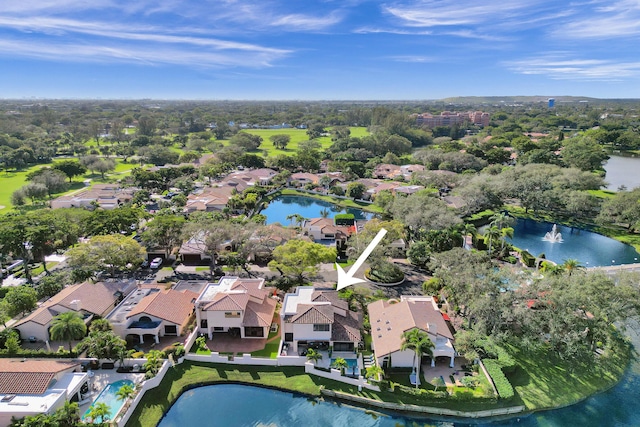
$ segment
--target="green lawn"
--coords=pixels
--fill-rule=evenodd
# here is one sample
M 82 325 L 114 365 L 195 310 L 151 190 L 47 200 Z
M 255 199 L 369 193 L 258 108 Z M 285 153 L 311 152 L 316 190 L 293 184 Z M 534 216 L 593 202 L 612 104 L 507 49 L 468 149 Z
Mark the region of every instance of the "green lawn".
M 278 356 L 278 352 L 280 341 L 278 340 L 274 340 L 266 344 L 264 349 L 256 351 L 251 353 L 252 356 L 256 357 L 269 358 L 274 359 Z
M 30 172 L 41 168 L 45 166 L 51 166 L 49 165 L 36 165 L 20 171 L 0 172 L 0 209 L 7 209 L 12 207 L 11 198 L 12 193 L 21 187 L 27 184 L 26 175 Z
M 599 366 L 591 368 L 558 360 L 550 352 L 528 353 L 509 346 L 508 351 L 515 358 L 517 365 L 515 372 L 506 374 L 515 389 L 517 396 L 529 410 L 536 410 L 569 405 L 577 402 L 592 394 L 606 389 L 616 384 L 624 373 L 629 361 L 629 347 L 622 345 L 610 354 L 602 356 L 602 362 Z
M 270 156 L 274 156 L 280 154 L 292 155 L 296 152 L 299 143 L 303 141 L 308 141 L 308 136 L 305 129 L 251 129 L 243 131 L 245 132 L 262 137 L 263 141 L 257 151 L 265 152 Z M 269 138 L 274 135 L 285 134 L 291 137 L 290 142 L 285 150 L 276 149 Z M 363 127 L 350 127 L 352 137 L 361 137 L 369 135 L 367 128 Z M 321 144 L 323 151 L 332 145 L 331 138 L 327 136 L 317 139 Z M 219 141 L 226 145 L 229 141 Z

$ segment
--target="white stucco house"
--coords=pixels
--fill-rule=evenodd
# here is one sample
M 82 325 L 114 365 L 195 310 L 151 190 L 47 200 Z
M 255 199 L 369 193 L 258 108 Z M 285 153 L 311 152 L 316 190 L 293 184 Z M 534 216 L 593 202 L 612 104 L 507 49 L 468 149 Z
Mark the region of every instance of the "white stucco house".
M 268 336 L 277 302 L 272 296 L 274 288 L 264 287 L 264 279 L 248 279 L 231 276 L 224 276 L 216 283 L 210 283 L 202 291 L 195 302 L 198 331 L 208 335 L 209 339 L 214 339 L 215 334 L 223 334 L 243 338 L 264 338 Z
M 79 362 L 48 359 L 44 360 L 1 358 L 0 363 L 0 427 L 8 426 L 12 423 L 11 417 L 20 418 L 41 414 L 51 414 L 64 405 L 66 401 L 80 401 L 88 397 L 90 392 L 88 373 L 78 372 L 80 368 Z
M 378 300 L 368 305 L 371 327 L 372 345 L 378 365 L 382 367 L 414 367 L 414 352 L 410 350 L 401 350 L 403 332 L 417 328 L 427 333 L 434 345 L 431 367 L 435 366 L 436 359 L 440 357 L 446 358 L 452 368 L 456 352 L 453 344 L 454 338 L 439 309 L 436 302 L 432 297 L 420 296 L 402 296 L 400 301 L 393 301 Z
M 143 344 L 145 337 L 159 343 L 159 338 L 165 336 L 179 336 L 183 334 L 187 325 L 192 318 L 198 294 L 188 290 L 182 291 L 157 287 L 140 287 L 112 311 L 107 317 L 111 324 L 115 333 L 124 339 L 136 339 Z
M 280 314 L 281 322 L 281 331 L 284 343 L 295 352 L 302 354 L 306 348 L 311 347 L 325 350 L 331 347 L 337 352 L 344 352 L 355 351 L 362 339 L 361 334 L 362 320 L 360 314 L 349 310 L 347 302 L 339 298 L 337 291 L 330 289 L 323 289 L 305 286 L 296 288 L 295 293 L 286 294 Z
M 51 298 L 43 303 L 35 310 L 27 316 L 15 323 L 13 327 L 19 331 L 22 339 L 33 337 L 41 342 L 49 340 L 49 329 L 54 317 L 62 312 L 73 311 L 78 313 L 85 319 L 85 323 L 89 323 L 94 316 L 105 316 L 127 295 L 135 288 L 134 281 L 112 281 L 110 282 L 86 283 L 68 286 Z

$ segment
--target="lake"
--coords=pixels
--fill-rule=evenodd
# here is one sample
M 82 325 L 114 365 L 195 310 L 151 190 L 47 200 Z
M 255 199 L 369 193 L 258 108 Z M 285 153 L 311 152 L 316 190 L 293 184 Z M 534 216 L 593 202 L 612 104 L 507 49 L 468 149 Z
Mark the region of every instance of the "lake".
M 576 426 L 585 427 L 640 426 L 640 413 L 637 409 L 640 398 L 640 365 L 634 361 L 621 382 L 610 390 L 589 398 L 582 402 L 565 408 L 525 415 L 502 421 L 488 421 L 470 424 L 453 420 L 443 421 L 411 418 L 370 412 L 347 405 L 312 399 L 291 393 L 238 384 L 223 384 L 199 387 L 185 392 L 168 411 L 157 427 L 201 426 L 208 427 L 220 426 L 229 427 L 247 426 L 282 427 L 323 427 L 327 426 L 344 427 L 352 426 L 365 427 L 413 427 L 426 426 L 453 427 L 474 425 L 483 426 L 516 426 L 529 427 L 538 426 L 553 427 Z
M 266 224 L 279 223 L 286 226 L 292 223 L 287 219 L 287 215 L 298 214 L 307 219 L 321 217 L 321 211 L 325 209 L 329 210 L 329 218 L 333 218 L 336 214 L 343 213 L 353 213 L 356 219 L 369 219 L 373 218 L 374 214 L 365 212 L 359 209 L 353 208 L 343 208 L 328 202 L 308 197 L 300 196 L 278 196 L 272 200 L 266 208 L 260 212 L 267 217 Z
M 563 242 L 551 242 L 543 240 L 545 233 L 551 231 L 553 224 L 546 222 L 540 222 L 527 219 L 517 219 L 514 225 L 514 237 L 508 240 L 517 247 L 526 250 L 534 256 L 544 253 L 546 258 L 559 264 L 563 263 L 567 259 L 576 259 L 585 267 L 607 266 L 625 264 L 637 263 L 640 255 L 633 247 L 602 235 L 578 228 L 557 225 L 557 231 L 562 234 Z
M 610 155 L 610 158 L 604 166 L 606 172 L 605 181 L 608 183 L 607 188 L 608 190 L 617 191 L 620 186 L 623 185 L 629 190 L 640 187 L 640 173 L 637 172 L 640 170 L 640 157 L 634 157 L 618 155 Z

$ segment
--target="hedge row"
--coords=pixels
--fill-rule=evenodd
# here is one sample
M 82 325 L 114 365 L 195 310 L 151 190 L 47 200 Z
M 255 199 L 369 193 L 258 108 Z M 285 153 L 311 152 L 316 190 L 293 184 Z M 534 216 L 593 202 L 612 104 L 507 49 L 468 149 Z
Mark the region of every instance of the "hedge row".
M 44 349 L 38 350 L 19 349 L 17 352 L 10 352 L 5 349 L 0 349 L 0 358 L 13 358 L 17 357 L 28 358 L 73 358 L 77 357 L 77 353 L 71 353 L 67 350 L 55 352 L 50 352 Z
M 521 258 L 524 264 L 529 267 L 535 267 L 535 262 L 536 258 L 527 251 L 522 249 L 521 254 Z
M 508 379 L 506 377 L 503 372 L 499 362 L 493 359 L 484 359 L 483 363 L 487 371 L 491 377 L 497 390 L 499 396 L 502 399 L 508 400 L 514 397 L 514 390 Z

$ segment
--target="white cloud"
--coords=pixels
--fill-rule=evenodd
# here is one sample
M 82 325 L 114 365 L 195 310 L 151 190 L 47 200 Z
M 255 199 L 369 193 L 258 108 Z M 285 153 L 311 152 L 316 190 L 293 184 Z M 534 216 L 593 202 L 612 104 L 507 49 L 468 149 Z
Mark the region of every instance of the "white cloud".
M 270 26 L 281 27 L 288 30 L 310 31 L 322 30 L 338 23 L 343 19 L 342 15 L 336 12 L 335 12 L 323 17 L 318 17 L 309 15 L 295 14 L 286 15 L 279 17 L 273 17 L 273 20 L 268 20 Z
M 484 22 L 491 22 L 498 23 L 502 19 L 506 19 L 521 16 L 532 12 L 532 7 L 541 3 L 531 0 L 509 1 L 489 1 L 479 2 L 475 0 L 462 0 L 454 2 L 439 0 L 419 0 L 408 4 L 398 3 L 391 6 L 386 6 L 382 9 L 387 13 L 400 20 L 401 23 L 408 26 L 423 27 L 457 26 L 474 25 Z
M 416 55 L 399 55 L 395 56 L 388 57 L 396 62 L 415 63 L 421 63 L 436 62 L 435 58 L 430 57 L 426 56 Z
M 562 59 L 560 55 L 550 55 L 536 58 L 507 62 L 503 63 L 506 67 L 517 73 L 532 75 L 543 75 L 552 79 L 567 80 L 617 81 L 640 77 L 640 61 L 623 62 L 606 59 Z
M 267 67 L 271 66 L 274 61 L 283 57 L 285 53 L 264 52 L 187 50 L 176 47 L 159 46 L 153 49 L 145 45 L 94 44 L 90 45 L 79 43 L 55 43 L 38 41 L 10 40 L 0 40 L 0 52 L 6 54 L 15 54 L 17 50 L 23 56 L 42 59 L 71 62 L 88 62 L 107 63 L 118 62 L 139 63 L 152 65 L 156 64 L 170 64 L 209 67 L 233 67 L 238 66 L 254 68 Z

